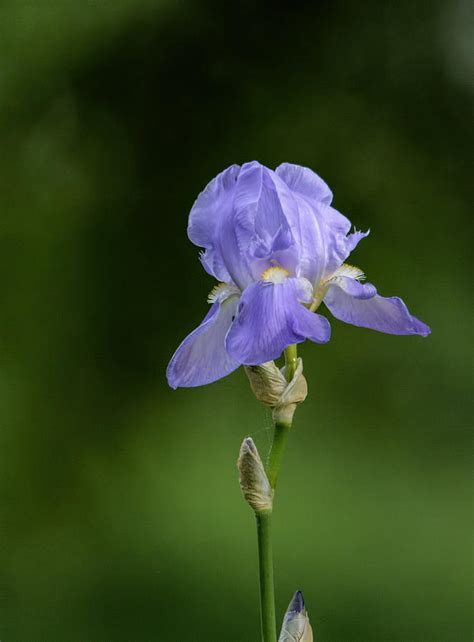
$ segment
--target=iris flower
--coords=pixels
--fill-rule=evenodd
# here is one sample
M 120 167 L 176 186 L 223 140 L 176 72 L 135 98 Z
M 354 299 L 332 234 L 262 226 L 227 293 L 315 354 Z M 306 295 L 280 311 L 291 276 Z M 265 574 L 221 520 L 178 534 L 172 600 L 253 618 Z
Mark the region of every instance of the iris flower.
M 396 335 L 428 335 L 431 328 L 410 314 L 401 298 L 380 296 L 373 284 L 363 283 L 364 271 L 344 262 L 367 232 L 351 231 L 351 222 L 331 206 L 332 194 L 326 183 L 310 169 L 284 162 L 273 171 L 255 161 L 240 166 L 234 164 L 215 177 L 198 197 L 189 215 L 188 236 L 194 244 L 204 249 L 200 257 L 203 268 L 219 282 L 207 298 L 211 306 L 201 324 L 183 340 L 169 363 L 166 376 L 171 387 L 191 387 L 207 384 L 226 376 L 241 365 L 258 365 L 278 358 L 287 346 L 309 340 L 322 344 L 329 341 L 331 332 L 330 322 L 316 311 L 323 302 L 335 318 L 350 324 Z

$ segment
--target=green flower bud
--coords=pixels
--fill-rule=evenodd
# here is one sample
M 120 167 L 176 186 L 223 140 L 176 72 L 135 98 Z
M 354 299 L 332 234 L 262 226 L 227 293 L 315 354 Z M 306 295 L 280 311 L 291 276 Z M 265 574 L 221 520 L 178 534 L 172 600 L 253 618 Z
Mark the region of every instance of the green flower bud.
M 313 633 L 305 607 L 302 593 L 298 590 L 294 595 L 289 605 L 285 615 L 280 636 L 278 642 L 313 642 Z
M 240 484 L 244 497 L 247 502 L 255 512 L 260 512 L 272 509 L 272 503 L 273 493 L 262 462 L 257 449 L 252 439 L 248 437 L 243 440 L 241 447 L 237 464 L 239 472 L 239 478 Z

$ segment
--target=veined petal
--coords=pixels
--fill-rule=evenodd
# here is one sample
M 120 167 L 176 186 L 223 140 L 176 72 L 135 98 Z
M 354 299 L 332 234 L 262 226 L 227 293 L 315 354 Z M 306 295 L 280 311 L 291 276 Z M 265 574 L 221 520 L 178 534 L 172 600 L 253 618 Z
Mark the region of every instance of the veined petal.
M 254 161 L 243 165 L 236 186 L 232 217 L 225 232 L 225 238 L 234 241 L 230 244 L 235 247 L 234 237 L 237 241 L 238 251 L 237 255 L 231 250 L 224 253 L 229 270 L 234 280 L 241 288 L 258 279 L 263 271 L 275 263 L 292 270 L 295 266 L 296 250 L 293 236 L 285 210 L 290 206 L 296 207 L 291 193 L 283 182 L 269 169 Z
M 298 250 L 298 264 L 297 275 L 307 278 L 312 283 L 318 283 L 325 272 L 325 229 L 316 215 L 315 210 L 323 204 L 325 208 L 332 199 L 332 194 L 325 182 L 309 169 L 283 162 L 276 170 L 276 174 L 280 181 L 289 189 L 296 207 L 288 208 L 288 216 L 293 234 L 297 242 Z
M 311 312 L 301 304 L 300 300 L 305 300 L 308 295 L 308 285 L 303 279 L 288 278 L 281 283 L 265 282 L 260 281 L 249 286 L 242 295 L 237 315 L 226 338 L 226 346 L 229 353 L 235 360 L 247 365 L 257 365 L 278 358 L 288 345 L 302 342 L 307 338 L 318 343 L 326 343 L 330 337 L 330 325 L 326 318 Z
M 327 207 L 324 211 L 324 220 L 327 232 L 326 255 L 326 262 L 325 271 L 323 276 L 326 277 L 334 272 L 348 257 L 362 239 L 369 235 L 370 231 L 365 232 L 357 231 L 350 233 L 351 223 L 347 218 L 332 207 Z
M 396 335 L 408 335 L 417 334 L 425 337 L 432 331 L 428 326 L 410 314 L 404 302 L 398 297 L 385 298 L 378 295 L 375 287 L 371 284 L 362 284 L 355 280 L 348 277 L 338 277 L 329 283 L 328 290 L 323 300 L 327 307 L 336 318 L 350 324 Z
M 294 197 L 298 204 L 299 218 L 296 227 L 301 229 L 303 233 L 299 234 L 300 258 L 300 275 L 305 277 L 315 284 L 331 275 L 346 259 L 357 244 L 368 233 L 356 232 L 350 234 L 351 223 L 347 218 L 331 206 L 332 194 L 325 182 L 310 169 L 287 163 L 283 163 L 276 170 L 277 175 L 283 180 L 293 193 Z
M 225 264 L 233 282 L 242 290 L 254 281 L 249 262 L 250 246 L 254 243 L 256 211 L 261 192 L 262 178 L 264 167 L 257 162 L 251 162 L 243 165 L 239 173 L 234 192 L 231 210 L 224 218 L 223 223 L 218 232 L 219 246 L 222 254 L 225 258 Z
M 230 215 L 236 182 L 240 169 L 239 165 L 232 165 L 214 178 L 198 196 L 190 212 L 188 227 L 188 236 L 195 245 L 206 249 L 201 256 L 201 261 L 206 271 L 219 280 L 229 282 L 231 278 L 225 264 L 218 238 L 218 232 L 225 217 Z
M 240 172 L 234 202 L 234 207 L 236 214 L 236 223 L 243 229 L 262 238 L 273 238 L 280 228 L 288 225 L 282 207 L 274 181 L 274 173 L 270 170 L 256 161 L 243 164 Z
M 174 354 L 167 368 L 167 377 L 169 385 L 173 388 L 182 387 L 193 387 L 207 384 L 217 380 L 227 375 L 237 368 L 240 364 L 227 353 L 225 346 L 225 337 L 235 315 L 239 298 L 237 294 L 233 294 L 224 300 L 220 297 L 216 297 L 215 301 L 201 324 L 184 339 Z
M 359 282 L 357 279 L 347 276 L 335 276 L 329 281 L 329 285 L 337 286 L 339 288 L 345 293 L 350 296 L 359 299 L 369 299 L 374 297 L 377 293 L 375 286 L 369 283 L 364 284 Z M 326 298 L 323 299 L 326 303 Z
M 328 205 L 331 203 L 333 195 L 330 189 L 323 179 L 322 179 L 314 172 L 308 168 L 290 163 L 282 163 L 276 168 L 275 172 L 292 190 L 310 198 L 316 201 L 324 203 Z

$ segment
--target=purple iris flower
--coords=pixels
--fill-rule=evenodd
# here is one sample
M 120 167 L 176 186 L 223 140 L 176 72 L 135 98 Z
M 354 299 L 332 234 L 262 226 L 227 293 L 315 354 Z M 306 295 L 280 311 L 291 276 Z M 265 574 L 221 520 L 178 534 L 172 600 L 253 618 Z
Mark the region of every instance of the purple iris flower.
M 194 244 L 205 249 L 200 256 L 203 268 L 220 282 L 209 295 L 210 308 L 202 323 L 185 338 L 172 357 L 167 370 L 168 382 L 172 388 L 204 385 L 227 375 L 242 364 L 257 365 L 278 358 L 286 347 L 309 339 L 317 343 L 329 342 L 331 330 L 328 320 L 314 311 L 323 303 L 336 318 L 351 324 L 391 334 L 428 336 L 431 328 L 410 314 L 402 300 L 396 297 L 382 298 L 373 285 L 360 283 L 364 278 L 363 271 L 344 262 L 360 240 L 369 234 L 356 231 L 350 233 L 351 222 L 331 206 L 332 194 L 325 182 L 310 169 L 284 162 L 274 172 L 255 161 L 240 166 L 233 165 L 215 177 L 198 197 L 190 213 L 187 235 Z

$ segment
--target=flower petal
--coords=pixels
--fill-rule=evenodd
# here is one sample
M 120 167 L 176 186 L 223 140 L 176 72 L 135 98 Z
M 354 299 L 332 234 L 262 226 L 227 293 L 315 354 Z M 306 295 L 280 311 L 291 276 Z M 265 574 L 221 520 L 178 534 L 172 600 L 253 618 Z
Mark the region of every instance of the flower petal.
M 292 233 L 283 205 L 296 207 L 290 191 L 284 183 L 270 170 L 255 161 L 243 165 L 238 179 L 233 206 L 233 213 L 223 234 L 223 242 L 227 245 L 230 238 L 230 251 L 223 252 L 230 272 L 237 284 L 242 288 L 259 279 L 262 272 L 276 262 L 289 270 L 294 267 L 297 253 Z M 237 240 L 238 254 L 234 252 L 236 246 L 233 237 Z
M 361 239 L 369 235 L 370 231 L 365 232 L 355 231 L 349 234 L 351 223 L 345 216 L 329 205 L 324 211 L 323 216 L 326 229 L 326 263 L 324 275 L 325 278 L 341 266 L 355 248 Z
M 188 236 L 195 245 L 205 248 L 201 260 L 206 271 L 221 281 L 228 282 L 232 279 L 227 270 L 218 241 L 218 231 L 225 217 L 229 215 L 231 211 L 236 182 L 240 169 L 239 165 L 232 165 L 214 178 L 198 196 L 190 212 L 188 227 Z
M 330 325 L 326 318 L 311 312 L 299 302 L 307 299 L 307 284 L 302 279 L 288 278 L 283 283 L 259 282 L 250 285 L 241 297 L 237 316 L 226 338 L 226 346 L 229 353 L 235 360 L 247 365 L 257 365 L 278 358 L 287 346 L 302 342 L 308 338 L 318 343 L 326 343 L 330 337 Z
M 344 262 L 360 240 L 369 233 L 356 232 L 349 234 L 351 223 L 347 218 L 331 206 L 332 194 L 325 182 L 310 169 L 286 163 L 284 163 L 277 168 L 276 173 L 286 184 L 293 193 L 294 197 L 298 204 L 299 216 L 298 227 L 304 232 L 298 237 L 301 257 L 299 274 L 307 278 L 314 284 L 329 276 Z
M 182 387 L 193 387 L 207 384 L 217 380 L 227 375 L 237 368 L 240 364 L 227 353 L 225 346 L 225 338 L 236 312 L 239 297 L 235 294 L 222 301 L 217 300 L 211 307 L 202 323 L 184 339 L 174 354 L 167 368 L 167 377 L 169 385 L 173 388 Z
M 347 276 L 336 276 L 329 281 L 329 284 L 339 287 L 342 290 L 349 296 L 359 299 L 369 299 L 374 297 L 377 293 L 375 286 L 369 283 L 360 283 L 360 281 L 354 278 Z
M 299 256 L 297 276 L 305 277 L 313 284 L 319 283 L 326 271 L 326 228 L 317 215 L 318 208 L 327 206 L 332 200 L 332 194 L 325 182 L 309 169 L 283 162 L 276 170 L 277 176 L 291 191 L 296 208 L 289 208 L 288 216 L 293 234 L 297 241 Z
M 324 203 L 328 205 L 331 203 L 333 195 L 330 189 L 323 179 L 322 179 L 314 172 L 308 168 L 290 163 L 282 163 L 276 168 L 275 172 L 292 190 L 310 198 L 316 201 Z
M 398 335 L 408 335 L 415 334 L 423 336 L 430 334 L 431 330 L 428 326 L 410 314 L 404 302 L 398 297 L 385 298 L 378 295 L 375 287 L 371 284 L 362 284 L 355 280 L 348 277 L 338 277 L 330 283 L 328 291 L 323 300 L 327 307 L 336 318 L 350 324 L 375 330 L 386 333 Z

